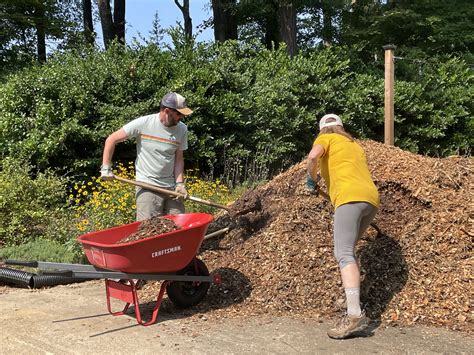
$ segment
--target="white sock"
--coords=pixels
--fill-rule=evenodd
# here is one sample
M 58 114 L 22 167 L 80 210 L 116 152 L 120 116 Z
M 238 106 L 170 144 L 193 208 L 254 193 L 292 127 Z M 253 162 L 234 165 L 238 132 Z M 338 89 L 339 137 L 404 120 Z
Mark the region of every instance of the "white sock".
M 347 303 L 347 314 L 351 316 L 355 316 L 358 317 L 361 315 L 360 298 L 360 288 L 345 288 L 345 291 Z

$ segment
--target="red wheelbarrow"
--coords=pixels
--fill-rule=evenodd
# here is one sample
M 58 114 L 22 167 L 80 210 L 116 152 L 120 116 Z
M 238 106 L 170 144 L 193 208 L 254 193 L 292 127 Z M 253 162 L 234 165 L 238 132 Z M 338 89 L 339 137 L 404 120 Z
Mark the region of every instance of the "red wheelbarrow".
M 181 229 L 122 244 L 116 244 L 119 240 L 137 231 L 141 222 L 137 222 L 86 234 L 78 238 L 91 265 L 29 261 L 6 260 L 6 264 L 34 267 L 44 270 L 56 270 L 42 273 L 52 275 L 59 275 L 87 279 L 105 279 L 105 284 L 108 310 L 113 315 L 123 315 L 132 303 L 135 307 L 135 314 L 138 323 L 145 326 L 153 324 L 156 320 L 165 289 L 170 300 L 179 307 L 184 308 L 193 306 L 199 303 L 206 295 L 211 283 L 220 283 L 220 275 L 211 276 L 204 262 L 196 257 L 207 230 L 209 224 L 213 219 L 212 215 L 204 213 L 190 213 L 186 214 L 171 215 L 163 217 L 174 221 Z M 146 322 L 142 321 L 137 290 L 137 284 L 136 280 L 162 280 L 161 286 L 152 315 L 151 321 Z M 125 308 L 120 311 L 112 311 L 111 298 L 117 299 L 125 302 Z

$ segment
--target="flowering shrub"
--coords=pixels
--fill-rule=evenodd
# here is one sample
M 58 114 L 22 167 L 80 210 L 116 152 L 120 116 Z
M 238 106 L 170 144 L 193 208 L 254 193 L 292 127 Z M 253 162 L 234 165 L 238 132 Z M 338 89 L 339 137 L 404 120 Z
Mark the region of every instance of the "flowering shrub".
M 186 177 L 186 187 L 189 195 L 221 204 L 226 204 L 232 201 L 232 195 L 228 188 L 221 180 L 217 179 L 214 181 L 200 179 L 197 175 L 198 171 L 197 172 L 190 170 L 187 172 L 192 174 Z M 186 201 L 186 212 L 204 212 L 211 213 L 217 209 L 210 206 L 195 203 L 191 201 Z
M 76 223 L 77 230 L 82 233 L 100 230 L 119 225 L 130 223 L 135 220 L 135 191 L 134 187 L 115 181 L 103 181 L 100 177 L 96 177 L 91 181 L 75 184 L 69 197 L 69 201 L 75 213 Z M 131 161 L 128 165 L 118 164 L 118 168 L 114 170 L 114 174 L 130 179 L 134 179 L 134 168 Z
M 98 176 L 89 182 L 75 183 L 69 196 L 69 202 L 74 212 L 75 222 L 75 227 L 80 234 L 99 230 L 133 222 L 136 216 L 135 193 L 135 187 L 116 181 L 104 181 Z M 188 171 L 191 175 L 187 176 L 186 183 L 187 190 L 190 195 L 221 204 L 227 204 L 233 199 L 233 195 L 221 180 L 210 181 L 201 179 L 197 176 L 197 172 Z M 132 180 L 135 176 L 133 162 L 129 162 L 128 165 L 120 164 L 114 170 L 114 174 Z M 185 207 L 187 212 L 202 212 L 213 213 L 216 208 L 192 202 L 188 200 Z

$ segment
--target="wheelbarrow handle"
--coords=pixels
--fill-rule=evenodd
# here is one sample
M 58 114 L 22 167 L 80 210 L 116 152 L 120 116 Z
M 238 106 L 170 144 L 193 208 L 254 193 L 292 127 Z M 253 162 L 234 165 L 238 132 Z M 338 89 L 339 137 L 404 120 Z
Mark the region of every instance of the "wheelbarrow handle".
M 15 260 L 7 259 L 9 260 L 5 260 L 5 264 L 8 265 L 13 265 L 29 267 L 36 268 L 38 267 L 38 262 L 36 261 L 25 261 Z
M 178 197 L 184 198 L 184 195 L 180 193 L 160 187 L 156 185 L 138 181 L 131 180 L 117 176 L 115 176 L 115 180 L 132 185 L 144 188 L 145 189 L 156 192 L 169 195 L 169 196 Z M 188 195 L 187 199 L 191 201 L 222 209 L 229 210 L 229 208 L 223 205 L 210 201 Z

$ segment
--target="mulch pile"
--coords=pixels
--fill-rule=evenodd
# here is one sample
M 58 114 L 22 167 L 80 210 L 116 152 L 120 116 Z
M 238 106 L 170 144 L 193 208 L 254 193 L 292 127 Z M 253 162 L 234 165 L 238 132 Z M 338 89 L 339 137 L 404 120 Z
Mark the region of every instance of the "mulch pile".
M 381 195 L 382 204 L 373 224 L 356 247 L 362 274 L 361 297 L 368 315 L 373 319 L 379 319 L 385 324 L 405 326 L 415 324 L 435 325 L 468 332 L 473 332 L 474 317 L 472 309 L 473 289 L 473 210 L 472 205 L 473 159 L 458 156 L 440 159 L 425 157 L 372 141 L 360 141 L 366 152 L 370 170 Z M 323 319 L 335 316 L 341 311 L 337 306 L 344 294 L 337 264 L 333 254 L 332 227 L 332 206 L 322 198 L 307 194 L 305 187 L 305 162 L 292 167 L 266 184 L 246 193 L 231 207 L 231 213 L 220 213 L 210 227 L 209 232 L 228 226 L 232 228 L 224 237 L 206 240 L 203 244 L 200 255 L 210 270 L 221 274 L 223 281 L 221 285 L 211 287 L 206 298 L 193 312 L 205 312 L 207 318 L 237 317 L 263 314 L 290 315 L 294 317 Z M 157 292 L 157 285 L 146 292 Z
M 149 219 L 144 220 L 139 226 L 137 231 L 123 238 L 116 242 L 116 244 L 121 244 L 129 242 L 143 239 L 170 232 L 176 230 L 181 229 L 181 226 L 179 226 L 173 221 L 169 219 L 157 216 Z

